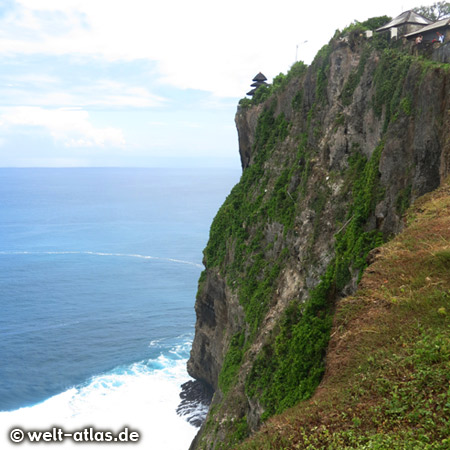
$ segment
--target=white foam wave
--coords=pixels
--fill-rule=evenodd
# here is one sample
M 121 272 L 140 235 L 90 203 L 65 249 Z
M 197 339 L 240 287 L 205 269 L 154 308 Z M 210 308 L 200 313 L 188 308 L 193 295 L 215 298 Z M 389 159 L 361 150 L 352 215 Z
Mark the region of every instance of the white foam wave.
M 151 348 L 155 348 L 153 347 L 160 348 L 162 344 L 161 343 L 168 339 L 166 338 L 161 338 L 159 339 L 155 339 L 149 342 L 148 347 Z
M 204 267 L 200 264 L 189 261 L 171 258 L 167 258 L 145 255 L 137 254 L 115 253 L 102 252 L 86 251 L 0 251 L 0 255 L 89 255 L 96 256 L 119 257 L 136 258 L 150 260 L 156 260 L 176 263 L 189 265 L 200 268 Z
M 188 409 L 182 410 L 184 409 L 179 410 L 179 414 L 183 417 L 188 421 L 190 422 L 194 422 L 196 420 L 200 420 L 198 421 L 203 422 L 208 412 L 209 408 L 209 406 L 201 403 L 196 406 L 195 410 Z
M 184 358 L 189 354 L 194 336 L 194 332 L 189 332 L 178 336 L 174 338 L 166 337 L 155 339 L 149 342 L 148 347 L 155 349 L 165 349 L 171 347 L 168 351 L 173 354 L 178 354 L 178 357 Z
M 186 358 L 173 358 L 162 355 L 155 359 L 117 368 L 112 372 L 94 377 L 82 386 L 74 387 L 37 405 L 10 412 L 0 412 L 0 429 L 5 430 L 0 437 L 0 448 L 17 448 L 9 441 L 7 431 L 17 427 L 27 430 L 51 430 L 53 426 L 62 427 L 68 432 L 91 427 L 100 430 L 110 430 L 117 432 L 126 426 L 131 430 L 140 432 L 140 441 L 132 447 L 138 449 L 186 450 L 198 430 L 175 412 L 180 400 L 180 385 L 190 379 L 186 371 Z M 66 439 L 63 444 L 67 448 L 79 448 L 78 444 Z M 199 405 L 199 410 L 191 414 L 205 415 L 204 406 Z M 84 444 L 83 448 L 98 449 L 99 444 Z M 117 443 L 114 448 L 129 448 L 129 445 Z M 176 354 L 186 350 L 186 344 L 182 344 Z M 23 447 L 33 447 L 32 443 L 23 441 Z

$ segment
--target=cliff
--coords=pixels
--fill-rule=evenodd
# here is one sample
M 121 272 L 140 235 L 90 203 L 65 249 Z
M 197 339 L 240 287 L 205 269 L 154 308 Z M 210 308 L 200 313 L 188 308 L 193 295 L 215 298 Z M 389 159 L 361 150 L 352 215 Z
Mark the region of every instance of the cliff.
M 310 400 L 304 401 L 267 421 L 256 434 L 237 447 L 242 450 L 259 450 L 314 449 L 443 450 L 450 448 L 450 317 L 450 178 L 439 189 L 418 199 L 406 215 L 407 227 L 391 241 L 371 253 L 371 264 L 366 270 L 355 294 L 337 301 L 332 331 L 327 353 L 325 373 L 322 382 Z
M 310 397 L 322 380 L 336 300 L 354 292 L 367 264 L 369 252 L 403 229 L 402 217 L 409 204 L 422 195 L 437 188 L 448 174 L 450 166 L 449 66 L 445 64 L 414 56 L 406 48 L 391 48 L 381 39 L 367 41 L 356 28 L 335 36 L 318 54 L 310 67 L 297 62 L 287 75 L 278 76 L 271 87 L 259 89 L 253 100 L 242 101 L 236 115 L 243 174 L 214 219 L 204 256 L 205 270 L 201 275 L 195 308 L 197 316 L 196 331 L 188 367 L 189 373 L 215 391 L 208 416 L 191 448 L 229 448 L 260 428 L 263 421 Z

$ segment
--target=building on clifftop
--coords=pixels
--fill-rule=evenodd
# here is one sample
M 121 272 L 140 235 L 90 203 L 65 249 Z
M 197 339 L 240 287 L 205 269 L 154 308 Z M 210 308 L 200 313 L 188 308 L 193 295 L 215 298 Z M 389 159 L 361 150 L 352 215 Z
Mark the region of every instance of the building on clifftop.
M 429 43 L 436 42 L 445 43 L 450 41 L 450 18 L 446 18 L 421 28 L 404 36 L 409 40 L 414 40 L 417 36 L 421 35 L 423 38 L 422 43 Z M 439 41 L 439 37 L 438 32 L 442 37 L 442 41 Z
M 254 88 L 245 95 L 253 96 L 258 88 L 263 85 L 268 86 L 268 83 L 266 83 L 267 78 L 260 72 L 253 78 L 253 82 L 250 86 Z
M 425 55 L 432 60 L 443 63 L 450 63 L 450 18 L 445 18 L 406 35 L 405 37 L 411 44 L 411 51 L 416 55 Z
M 404 12 L 392 20 L 388 23 L 377 29 L 375 31 L 379 33 L 384 32 L 390 32 L 390 38 L 395 39 L 418 30 L 423 27 L 433 23 L 432 21 L 425 17 L 411 10 Z

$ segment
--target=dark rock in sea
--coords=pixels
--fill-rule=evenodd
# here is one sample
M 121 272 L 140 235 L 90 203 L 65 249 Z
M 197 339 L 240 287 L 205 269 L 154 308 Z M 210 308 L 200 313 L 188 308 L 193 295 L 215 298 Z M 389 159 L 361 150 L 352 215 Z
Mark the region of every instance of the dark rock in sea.
M 192 426 L 200 427 L 204 421 L 210 405 L 214 391 L 209 386 L 199 381 L 193 380 L 195 381 L 188 381 L 181 386 L 182 390 L 180 393 L 181 402 L 177 408 L 177 414 L 185 418 Z

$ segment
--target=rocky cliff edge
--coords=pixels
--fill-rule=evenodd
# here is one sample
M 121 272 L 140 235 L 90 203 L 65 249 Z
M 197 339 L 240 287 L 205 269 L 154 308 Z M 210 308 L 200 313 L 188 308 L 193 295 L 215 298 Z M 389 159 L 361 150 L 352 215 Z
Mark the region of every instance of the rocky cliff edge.
M 288 74 L 277 77 L 271 87 L 265 88 L 252 100 L 242 100 L 236 115 L 243 174 L 214 219 L 204 257 L 205 270 L 201 275 L 195 308 L 197 316 L 196 331 L 188 366 L 191 375 L 214 389 L 215 393 L 208 416 L 191 448 L 229 448 L 258 429 L 264 420 L 311 396 L 321 381 L 336 299 L 354 292 L 371 251 L 403 229 L 403 212 L 416 198 L 437 188 L 450 170 L 450 74 L 448 65 L 415 56 L 408 48 L 391 48 L 388 44 L 366 40 L 359 32 L 345 36 L 338 34 L 318 54 L 310 67 L 297 62 Z

